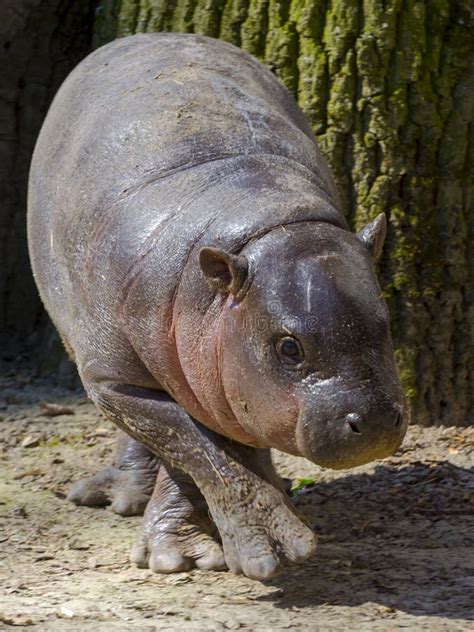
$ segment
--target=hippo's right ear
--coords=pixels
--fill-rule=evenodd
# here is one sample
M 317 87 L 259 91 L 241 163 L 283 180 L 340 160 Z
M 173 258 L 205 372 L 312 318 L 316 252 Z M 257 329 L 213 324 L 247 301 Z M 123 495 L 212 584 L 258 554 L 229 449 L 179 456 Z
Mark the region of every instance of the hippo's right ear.
M 239 255 L 233 255 L 219 249 L 211 247 L 202 247 L 199 253 L 199 265 L 210 287 L 221 294 L 231 294 L 237 298 L 243 298 L 242 293 L 248 274 L 248 263 L 246 257 Z
M 384 213 L 381 213 L 370 223 L 363 227 L 361 231 L 357 235 L 369 251 L 375 262 L 380 257 L 386 234 L 387 226 L 386 218 Z

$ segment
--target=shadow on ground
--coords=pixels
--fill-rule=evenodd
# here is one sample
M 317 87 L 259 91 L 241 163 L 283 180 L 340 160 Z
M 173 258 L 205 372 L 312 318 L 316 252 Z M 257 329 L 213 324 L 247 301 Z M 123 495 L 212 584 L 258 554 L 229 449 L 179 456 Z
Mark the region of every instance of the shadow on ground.
M 374 472 L 349 475 L 327 482 L 318 483 L 298 496 L 297 503 L 309 518 L 320 538 L 316 557 L 301 567 L 294 567 L 284 575 L 267 583 L 280 589 L 278 593 L 261 597 L 281 608 L 308 607 L 325 604 L 352 606 L 373 602 L 416 615 L 427 615 L 470 620 L 474 618 L 474 477 L 472 469 L 465 469 L 445 461 L 429 463 L 413 462 L 405 466 L 377 466 Z

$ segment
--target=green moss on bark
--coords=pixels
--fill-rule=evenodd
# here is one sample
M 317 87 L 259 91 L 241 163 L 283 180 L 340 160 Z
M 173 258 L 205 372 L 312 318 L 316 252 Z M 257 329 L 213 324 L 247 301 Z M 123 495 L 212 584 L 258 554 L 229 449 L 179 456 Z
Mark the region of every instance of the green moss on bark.
M 264 55 L 265 51 L 265 44 L 268 27 L 268 4 L 269 0 L 250 0 L 246 18 L 242 24 L 241 31 L 241 46 L 250 53 L 261 59 Z
M 240 46 L 242 42 L 241 32 L 242 26 L 247 17 L 250 1 L 251 0 L 227 0 L 223 14 L 221 25 L 220 38 L 225 40 L 235 45 Z

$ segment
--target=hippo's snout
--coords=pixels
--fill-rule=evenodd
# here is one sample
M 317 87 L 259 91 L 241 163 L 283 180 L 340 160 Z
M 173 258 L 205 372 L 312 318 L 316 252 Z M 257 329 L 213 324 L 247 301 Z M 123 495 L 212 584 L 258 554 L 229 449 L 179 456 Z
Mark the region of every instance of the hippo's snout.
M 374 460 L 387 457 L 394 453 L 401 443 L 406 432 L 408 422 L 406 413 L 400 404 L 395 403 L 362 412 L 347 411 L 334 416 L 320 412 L 303 411 L 298 422 L 296 436 L 298 448 L 302 455 L 319 465 L 334 469 L 343 469 L 362 465 Z

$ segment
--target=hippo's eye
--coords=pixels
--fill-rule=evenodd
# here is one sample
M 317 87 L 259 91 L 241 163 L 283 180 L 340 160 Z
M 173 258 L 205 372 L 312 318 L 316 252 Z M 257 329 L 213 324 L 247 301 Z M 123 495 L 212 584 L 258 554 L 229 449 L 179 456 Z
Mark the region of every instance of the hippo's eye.
M 303 360 L 303 351 L 300 342 L 292 336 L 286 336 L 279 339 L 276 344 L 276 350 L 282 362 L 290 366 L 297 366 L 301 364 Z

